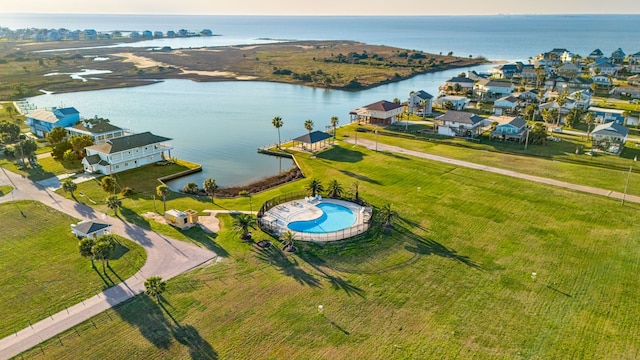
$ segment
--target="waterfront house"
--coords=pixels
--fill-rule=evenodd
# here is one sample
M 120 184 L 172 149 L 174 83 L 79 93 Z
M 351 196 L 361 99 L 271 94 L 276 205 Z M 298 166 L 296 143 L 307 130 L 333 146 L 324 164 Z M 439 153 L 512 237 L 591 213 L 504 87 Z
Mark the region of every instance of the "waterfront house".
M 510 79 L 514 77 L 518 73 L 520 73 L 520 68 L 519 70 L 518 64 L 512 63 L 508 64 L 502 64 L 497 66 L 493 68 L 488 71 L 491 78 L 500 79 Z
M 420 90 L 416 92 L 411 92 L 407 102 L 408 109 L 409 113 L 415 113 L 417 108 L 421 108 L 420 114 L 432 114 L 433 97 L 432 95 L 422 90 Z
M 94 144 L 101 143 L 113 138 L 129 135 L 128 131 L 112 124 L 108 120 L 102 119 L 85 119 L 78 122 L 75 125 L 65 128 L 70 136 L 77 135 L 91 135 L 94 139 Z
M 82 161 L 85 172 L 100 173 L 107 175 L 139 167 L 145 165 L 155 163 L 170 158 L 170 154 L 171 146 L 164 144 L 171 139 L 164 137 L 155 135 L 149 132 L 136 134 L 113 138 L 101 143 L 90 146 L 85 148 L 86 156 Z
M 470 101 L 467 97 L 463 96 L 457 96 L 450 95 L 446 96 L 442 96 L 437 99 L 438 105 L 443 109 L 445 109 L 447 102 L 450 102 L 454 110 L 459 110 L 457 111 L 463 110 Z
M 475 92 L 478 97 L 491 99 L 492 98 L 499 98 L 513 94 L 514 89 L 514 85 L 510 82 L 490 80 L 481 80 L 476 83 L 474 88 Z
M 60 127 L 64 128 L 72 125 L 81 119 L 78 110 L 72 107 L 62 108 L 55 108 L 55 107 L 50 110 L 41 109 L 35 110 L 27 114 L 25 123 L 30 129 L 31 133 L 39 137 L 44 137 L 55 127 Z
M 163 38 L 164 36 L 163 32 L 161 31 L 154 31 L 153 36 L 155 38 Z
M 494 103 L 494 115 L 510 114 L 515 113 L 520 103 L 519 99 L 511 95 L 498 99 Z
M 604 56 L 603 52 L 599 49 L 594 49 L 588 56 L 588 58 L 593 60 L 600 59 Z
M 111 229 L 112 225 L 108 224 L 90 221 L 82 221 L 77 224 L 71 224 L 71 229 L 75 236 L 79 238 L 95 238 L 106 235 L 111 234 Z
M 611 55 L 611 59 L 614 64 L 619 64 L 623 62 L 626 56 L 626 55 L 621 48 L 616 49 L 618 50 L 613 51 Z
M 629 72 L 635 74 L 636 74 L 640 73 L 640 51 L 629 56 Z
M 598 107 L 589 107 L 587 111 L 593 113 L 595 117 L 595 121 L 602 124 L 607 123 L 614 122 L 620 125 L 624 125 L 624 119 L 623 110 L 611 109 L 602 108 Z
M 391 124 L 397 121 L 397 116 L 403 113 L 404 110 L 402 105 L 384 100 L 382 100 L 365 106 L 356 111 L 358 121 L 359 120 L 364 120 L 364 121 L 372 124 L 387 125 Z
M 595 127 L 591 133 L 592 139 L 592 149 L 618 155 L 622 152 L 629 130 L 629 129 L 615 122 L 608 122 L 610 123 L 601 124 Z
M 98 35 L 97 31 L 93 29 L 87 29 L 83 31 L 83 38 L 86 40 L 93 40 L 97 39 Z
M 492 123 L 496 122 L 497 126 L 491 132 L 491 139 L 500 139 L 508 141 L 515 141 L 520 142 L 525 141 L 527 133 L 527 122 L 520 117 L 498 116 L 492 116 L 487 119 Z
M 467 112 L 450 110 L 434 119 L 437 121 L 438 134 L 449 136 L 470 137 L 474 137 L 478 135 L 482 132 L 482 127 L 485 123 L 486 118 Z
M 446 81 L 444 85 L 440 87 L 440 90 L 445 93 L 449 93 L 454 91 L 457 84 L 461 89 L 460 93 L 466 93 L 472 91 L 474 86 L 474 80 L 470 78 L 464 77 L 453 77 Z

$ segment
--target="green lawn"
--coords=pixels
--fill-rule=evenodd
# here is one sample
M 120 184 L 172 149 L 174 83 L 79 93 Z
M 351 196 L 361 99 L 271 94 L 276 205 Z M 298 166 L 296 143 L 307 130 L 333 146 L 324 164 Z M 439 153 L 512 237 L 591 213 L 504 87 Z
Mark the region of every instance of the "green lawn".
M 9 203 L 0 204 L 0 228 L 2 232 L 0 243 L 0 271 L 3 275 L 0 281 L 0 309 L 3 309 L 3 315 L 0 319 L 0 337 L 7 336 L 34 323 L 92 296 L 106 288 L 118 283 L 134 274 L 146 262 L 146 253 L 140 246 L 128 240 L 119 238 L 120 244 L 113 256 L 114 260 L 110 262 L 112 268 L 107 270 L 107 275 L 103 274 L 98 262 L 98 271 L 91 268 L 90 260 L 80 256 L 77 248 L 78 240 L 71 232 L 70 225 L 78 220 L 36 202 L 22 201 Z
M 0 196 L 3 196 L 9 194 L 13 189 L 13 187 L 11 186 L 0 186 Z
M 318 154 L 314 160 L 305 154 L 297 158 L 306 174 L 323 180 L 336 178 L 346 187 L 358 180 L 361 195 L 378 207 L 390 201 L 401 219 L 389 234 L 376 230 L 359 239 L 324 245 L 298 243 L 299 253 L 286 255 L 277 249 L 262 251 L 240 241 L 230 230 L 232 216 L 222 215 L 222 229 L 212 243 L 225 259 L 171 280 L 160 307 L 143 295 L 104 313 L 25 354 L 30 358 L 76 359 L 89 356 L 93 358 L 298 358 L 302 359 L 443 358 L 547 359 L 552 358 L 636 358 L 640 352 L 640 332 L 637 275 L 640 264 L 640 204 L 622 205 L 617 201 L 496 175 L 388 153 L 377 153 L 348 145 Z M 302 188 L 304 180 L 261 194 L 265 198 Z M 229 208 L 241 202 L 216 199 L 216 206 Z M 208 207 L 204 202 L 182 199 L 185 205 Z M 256 241 L 268 236 L 255 232 Z

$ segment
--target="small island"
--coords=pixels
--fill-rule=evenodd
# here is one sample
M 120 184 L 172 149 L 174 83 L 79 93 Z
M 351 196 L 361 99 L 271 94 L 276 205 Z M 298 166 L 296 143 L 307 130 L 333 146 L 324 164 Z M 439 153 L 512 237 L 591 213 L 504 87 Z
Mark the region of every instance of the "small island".
M 166 79 L 189 79 L 195 81 L 249 80 L 289 83 L 331 89 L 360 90 L 410 78 L 416 75 L 454 68 L 473 66 L 487 62 L 483 57 L 457 57 L 450 53 L 445 55 L 378 45 L 372 45 L 351 41 L 291 41 L 257 45 L 210 47 L 185 49 L 129 47 L 103 47 L 120 41 L 115 39 L 50 42 L 16 41 L 5 41 L 0 48 L 0 75 L 4 80 L 0 85 L 0 97 L 15 99 L 36 95 L 43 91 L 56 93 L 138 86 Z M 68 75 L 84 72 L 86 68 L 100 72 L 89 77 L 72 78 Z

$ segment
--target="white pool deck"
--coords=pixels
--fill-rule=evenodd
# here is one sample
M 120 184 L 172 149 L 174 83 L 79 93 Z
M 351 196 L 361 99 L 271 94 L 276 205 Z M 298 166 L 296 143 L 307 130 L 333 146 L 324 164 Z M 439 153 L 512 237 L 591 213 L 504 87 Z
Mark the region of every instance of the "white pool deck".
M 356 217 L 355 222 L 349 227 L 360 226 L 364 226 L 365 222 L 365 207 L 356 204 L 348 201 L 324 198 L 318 199 L 313 198 L 309 200 L 302 199 L 292 201 L 275 206 L 266 212 L 261 220 L 280 229 L 279 234 L 289 230 L 288 224 L 297 221 L 307 221 L 316 219 L 322 216 L 322 210 L 316 206 L 322 203 L 330 203 L 346 207 L 353 212 Z M 323 241 L 324 234 L 312 234 L 293 231 L 296 239 L 305 240 L 309 239 L 310 237 L 315 238 L 319 241 Z M 332 240 L 339 240 L 332 236 Z M 342 230 L 333 233 L 343 232 Z

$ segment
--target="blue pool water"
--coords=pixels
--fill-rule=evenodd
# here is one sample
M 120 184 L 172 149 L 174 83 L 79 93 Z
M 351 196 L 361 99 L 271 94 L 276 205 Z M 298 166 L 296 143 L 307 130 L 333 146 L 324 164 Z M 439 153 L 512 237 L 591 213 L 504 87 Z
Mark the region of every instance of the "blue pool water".
M 350 227 L 355 223 L 356 217 L 354 213 L 346 207 L 330 203 L 321 203 L 316 206 L 322 210 L 322 216 L 313 220 L 292 222 L 288 224 L 289 229 L 300 232 L 311 233 L 326 233 L 338 231 Z

